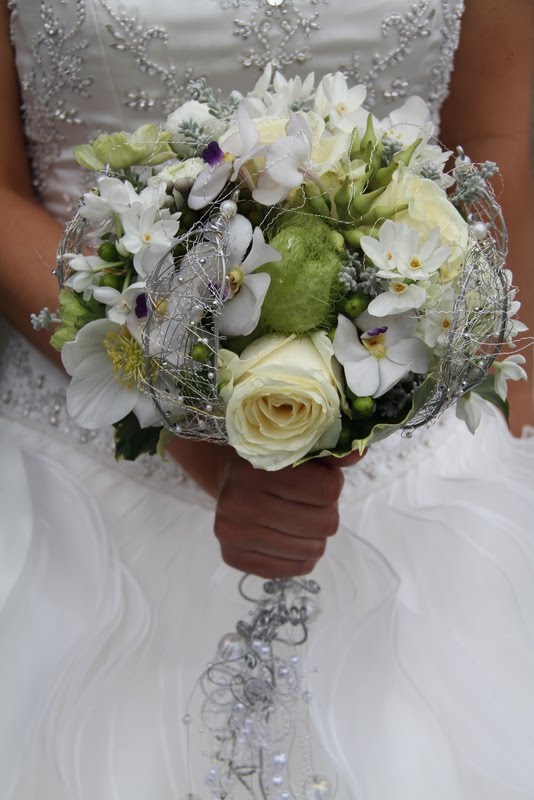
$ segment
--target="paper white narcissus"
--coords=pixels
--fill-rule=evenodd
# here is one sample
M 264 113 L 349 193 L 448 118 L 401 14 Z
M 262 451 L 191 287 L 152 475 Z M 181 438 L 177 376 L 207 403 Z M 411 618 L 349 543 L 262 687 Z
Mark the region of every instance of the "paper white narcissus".
M 127 210 L 122 216 L 122 222 L 124 229 L 124 235 L 119 241 L 119 245 L 128 252 L 134 254 L 134 266 L 138 274 L 144 278 L 149 275 L 168 250 L 179 227 L 180 212 L 171 215 L 166 209 L 161 210 L 157 204 L 146 207 L 134 207 Z
M 428 371 L 430 354 L 428 349 L 422 340 L 415 336 L 416 320 L 408 316 L 377 318 L 365 313 L 356 319 L 358 327 L 350 320 L 340 314 L 334 340 L 334 350 L 337 360 L 343 365 L 347 385 L 355 395 L 379 397 L 384 394 L 410 372 L 424 374 Z M 363 329 L 361 337 L 357 328 Z
M 501 361 L 494 361 L 495 375 L 494 382 L 495 390 L 501 399 L 505 401 L 507 397 L 507 390 L 508 392 L 507 381 L 510 380 L 515 381 L 528 379 L 527 373 L 521 365 L 526 363 L 525 357 L 520 354 L 514 354 Z
M 72 288 L 75 292 L 82 293 L 84 300 L 88 300 L 91 296 L 98 285 L 100 280 L 100 275 L 103 271 L 108 270 L 110 265 L 97 256 L 85 256 L 82 254 L 65 254 L 69 261 L 69 268 L 74 271 L 65 281 L 65 286 Z
M 61 352 L 63 364 L 71 379 L 66 395 L 68 413 L 84 428 L 95 429 L 118 422 L 133 411 L 142 427 L 147 427 L 156 423 L 159 419 L 150 400 L 140 389 L 145 371 L 145 357 L 140 345 L 125 327 L 103 318 L 89 323 L 79 331 L 74 341 L 65 343 Z

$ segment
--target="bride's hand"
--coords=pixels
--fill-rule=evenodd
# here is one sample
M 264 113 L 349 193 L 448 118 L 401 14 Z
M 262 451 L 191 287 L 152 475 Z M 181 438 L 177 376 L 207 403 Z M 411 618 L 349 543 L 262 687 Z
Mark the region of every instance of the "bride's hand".
M 222 477 L 217 503 L 214 531 L 220 543 L 223 558 L 231 567 L 267 578 L 279 578 L 303 575 L 311 572 L 325 551 L 328 538 L 336 533 L 339 523 L 338 502 L 343 484 L 342 466 L 347 466 L 359 459 L 355 454 L 340 460 L 328 459 L 312 461 L 295 468 L 288 468 L 275 472 L 258 471 L 235 454 L 229 454 Z

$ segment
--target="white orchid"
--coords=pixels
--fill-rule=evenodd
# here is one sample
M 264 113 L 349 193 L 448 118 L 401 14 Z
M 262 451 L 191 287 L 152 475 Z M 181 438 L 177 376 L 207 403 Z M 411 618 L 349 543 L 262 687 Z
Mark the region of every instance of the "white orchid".
M 118 242 L 120 248 L 134 255 L 134 266 L 138 274 L 144 278 L 149 275 L 170 247 L 179 227 L 180 212 L 171 215 L 166 209 L 160 209 L 157 204 L 147 206 L 133 207 L 127 210 L 122 216 L 122 223 L 124 230 L 124 234 Z
M 465 422 L 469 431 L 474 434 L 481 421 L 482 413 L 493 415 L 493 410 L 490 404 L 474 391 L 468 391 L 457 401 L 456 408 L 456 417 Z
M 188 197 L 188 205 L 195 210 L 203 208 L 217 197 L 228 181 L 235 181 L 247 161 L 260 154 L 264 148 L 260 144 L 259 132 L 252 122 L 246 106 L 246 101 L 242 99 L 237 114 L 238 130 L 220 142 L 214 141 L 209 144 L 201 154 L 207 164 L 206 168 L 198 175 Z
M 430 354 L 428 349 L 421 339 L 415 336 L 416 319 L 406 316 L 397 316 L 382 318 L 373 317 L 366 312 L 356 320 L 357 325 L 340 314 L 334 340 L 334 351 L 337 359 L 343 366 L 348 387 L 358 396 L 380 397 L 384 394 L 410 372 L 424 374 L 428 371 Z M 364 331 L 360 337 L 358 327 Z
M 528 379 L 527 372 L 519 365 L 527 363 L 525 357 L 520 354 L 514 354 L 501 361 L 495 361 L 493 365 L 495 369 L 494 384 L 495 391 L 504 402 L 507 397 L 508 388 L 507 383 L 508 380 L 516 381 Z
M 361 240 L 361 246 L 364 252 L 378 269 L 377 276 L 397 280 L 400 276 L 411 281 L 425 281 L 440 269 L 450 255 L 451 251 L 449 247 L 439 247 L 440 237 L 440 229 L 437 225 L 432 230 L 424 243 L 420 245 L 418 230 L 410 227 L 406 222 L 396 223 L 391 220 L 386 220 L 381 227 L 378 241 L 370 236 L 363 236 Z
M 327 74 L 320 82 L 317 88 L 314 104 L 314 111 L 324 119 L 328 119 L 328 125 L 331 130 L 350 134 L 356 128 L 365 127 L 368 114 L 362 107 L 366 94 L 366 87 L 362 84 L 349 88 L 346 76 L 338 72 L 334 74 Z
M 253 273 L 257 268 L 268 262 L 279 261 L 281 257 L 277 250 L 265 243 L 263 233 L 259 227 L 252 231 L 252 224 L 243 215 L 236 215 L 228 226 L 229 242 L 227 280 L 229 291 L 229 295 L 224 304 L 220 324 L 220 330 L 225 335 L 232 336 L 247 335 L 255 329 L 259 321 L 262 306 L 272 278 L 266 273 Z
M 141 331 L 148 314 L 146 296 L 146 286 L 144 282 L 136 282 L 128 287 L 125 291 L 121 292 L 114 288 L 105 286 L 95 288 L 94 293 L 95 299 L 107 306 L 106 312 L 109 320 L 121 325 L 125 325 L 134 337 L 141 343 Z
M 313 136 L 311 128 L 304 117 L 296 114 L 292 114 L 286 127 L 286 136 L 279 138 L 269 146 L 265 155 L 265 166 L 259 178 L 257 187 L 253 193 L 253 198 L 258 202 L 264 205 L 273 205 L 280 202 L 287 197 L 292 189 L 302 184 L 304 178 L 311 168 L 310 158 L 312 150 Z
M 92 295 L 99 283 L 101 274 L 110 268 L 110 264 L 97 256 L 85 256 L 81 254 L 65 254 L 69 259 L 69 264 L 70 268 L 74 272 L 65 280 L 65 285 L 77 292 L 83 294 L 83 299 L 88 300 Z
M 378 132 L 397 140 L 404 146 L 410 146 L 418 139 L 422 139 L 420 147 L 424 146 L 434 133 L 434 125 L 431 119 L 430 111 L 426 103 L 419 96 L 410 96 L 403 105 L 394 110 L 378 124 Z
M 66 397 L 68 413 L 84 428 L 95 429 L 115 423 L 133 411 L 144 428 L 156 423 L 158 418 L 151 401 L 141 390 L 145 373 L 145 357 L 139 343 L 126 328 L 107 319 L 99 319 L 86 324 L 77 334 L 75 340 L 64 344 L 61 354 L 64 367 L 72 379 L 67 389 Z

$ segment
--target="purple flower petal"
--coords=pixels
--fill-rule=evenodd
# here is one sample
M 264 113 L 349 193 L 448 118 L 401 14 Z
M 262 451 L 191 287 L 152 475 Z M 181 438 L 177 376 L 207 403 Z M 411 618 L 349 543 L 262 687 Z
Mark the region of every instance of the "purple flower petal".
M 376 327 L 378 328 L 371 329 L 362 334 L 362 338 L 368 338 L 380 335 L 386 333 L 388 329 L 388 326 Z
M 135 316 L 139 319 L 145 318 L 148 315 L 147 298 L 145 293 L 141 293 L 136 297 L 135 310 Z
M 208 165 L 212 166 L 216 166 L 222 162 L 224 158 L 224 152 L 219 145 L 217 141 L 211 141 L 203 151 L 202 154 L 202 158 Z

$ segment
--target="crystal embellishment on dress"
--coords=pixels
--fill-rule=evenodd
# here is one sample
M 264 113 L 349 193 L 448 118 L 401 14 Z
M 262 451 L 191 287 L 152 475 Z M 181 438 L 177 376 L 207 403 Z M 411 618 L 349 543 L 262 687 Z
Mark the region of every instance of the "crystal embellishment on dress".
M 310 38 L 312 34 L 320 29 L 318 10 L 308 14 L 302 12 L 292 0 L 256 0 L 248 19 L 234 19 L 234 35 L 246 41 L 255 39 L 256 45 L 244 51 L 238 56 L 237 61 L 245 67 L 255 66 L 261 69 L 271 62 L 280 70 L 291 65 L 304 63 L 311 58 L 311 51 L 305 42 Z M 238 8 L 249 4 L 239 0 L 230 4 L 222 0 L 218 0 L 223 8 Z M 310 6 L 318 5 L 318 0 L 310 0 Z M 331 0 L 323 0 L 324 5 L 328 4 Z
M 33 167 L 34 183 L 38 190 L 43 190 L 48 169 L 60 152 L 61 146 L 66 140 L 63 125 L 80 125 L 82 120 L 77 107 L 72 101 L 73 97 L 88 98 L 94 78 L 83 73 L 84 61 L 82 53 L 88 48 L 88 41 L 81 35 L 86 17 L 85 0 L 74 0 L 74 20 L 70 22 L 71 9 L 63 8 L 55 14 L 52 5 L 41 0 L 39 7 L 42 29 L 32 38 L 31 53 L 31 67 L 21 80 L 21 87 L 25 98 L 22 106 L 26 133 Z M 16 5 L 12 5 L 10 10 L 16 9 Z M 14 37 L 14 25 L 11 32 Z

